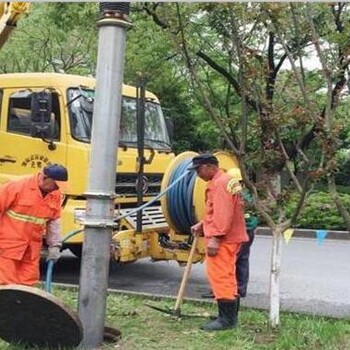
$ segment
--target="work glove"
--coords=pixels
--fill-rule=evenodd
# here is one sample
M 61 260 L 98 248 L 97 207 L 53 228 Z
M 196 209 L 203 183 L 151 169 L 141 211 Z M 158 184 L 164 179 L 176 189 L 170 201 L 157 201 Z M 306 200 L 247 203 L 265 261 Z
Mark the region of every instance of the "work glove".
M 52 260 L 56 263 L 59 259 L 61 256 L 60 247 L 58 246 L 48 247 L 48 255 L 46 259 L 46 261 L 48 261 Z

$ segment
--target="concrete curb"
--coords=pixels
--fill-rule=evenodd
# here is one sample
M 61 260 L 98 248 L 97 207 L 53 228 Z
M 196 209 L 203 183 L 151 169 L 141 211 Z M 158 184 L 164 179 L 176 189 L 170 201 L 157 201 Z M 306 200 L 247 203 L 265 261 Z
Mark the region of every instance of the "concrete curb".
M 335 231 L 327 230 L 328 233 L 325 239 L 346 240 L 350 240 L 350 233 L 347 231 Z M 311 238 L 314 239 L 316 238 L 316 230 L 312 229 L 305 229 L 297 228 L 295 229 L 294 230 L 293 237 Z M 270 236 L 271 236 L 271 229 L 268 227 L 258 227 L 257 230 L 257 235 Z

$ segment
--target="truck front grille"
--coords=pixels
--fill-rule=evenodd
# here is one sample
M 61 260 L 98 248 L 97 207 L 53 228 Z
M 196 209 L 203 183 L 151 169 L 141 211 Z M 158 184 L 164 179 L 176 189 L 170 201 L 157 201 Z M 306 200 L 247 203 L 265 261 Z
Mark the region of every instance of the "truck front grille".
M 128 197 L 133 197 L 137 195 L 137 182 L 138 178 L 137 174 L 133 173 L 117 173 L 116 176 L 116 183 L 115 190 L 116 194 Z M 146 173 L 143 177 L 143 192 L 144 196 L 156 196 L 160 191 L 163 174 L 153 173 Z
M 150 206 L 143 209 L 142 214 L 142 224 L 143 228 L 160 228 L 167 227 L 167 224 L 161 208 L 161 206 Z M 137 213 L 133 213 L 131 216 L 127 216 L 125 219 L 131 224 L 135 230 L 137 226 Z M 130 212 L 136 208 L 126 208 L 120 210 L 120 215 L 125 215 Z

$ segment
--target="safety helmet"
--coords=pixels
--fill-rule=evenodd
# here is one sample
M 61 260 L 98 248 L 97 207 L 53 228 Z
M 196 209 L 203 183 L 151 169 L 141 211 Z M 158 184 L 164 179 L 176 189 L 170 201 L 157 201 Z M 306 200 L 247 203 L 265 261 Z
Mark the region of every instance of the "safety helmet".
M 237 181 L 242 181 L 242 177 L 241 172 L 239 168 L 235 167 L 236 168 L 231 168 L 227 170 L 227 174 L 231 176 L 231 177 Z

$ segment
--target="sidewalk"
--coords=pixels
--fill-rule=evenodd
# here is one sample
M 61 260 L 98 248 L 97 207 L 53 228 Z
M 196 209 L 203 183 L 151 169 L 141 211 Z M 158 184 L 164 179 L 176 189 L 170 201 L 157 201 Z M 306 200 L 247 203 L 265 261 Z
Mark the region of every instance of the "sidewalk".
M 348 240 L 350 240 L 350 233 L 347 231 L 333 231 L 329 230 L 329 231 L 325 230 L 328 232 L 326 239 Z M 311 238 L 315 238 L 316 236 L 316 230 L 312 229 L 305 229 L 297 228 L 295 229 L 294 230 L 293 237 Z M 270 236 L 271 232 L 270 228 L 266 227 L 258 227 L 257 230 L 257 235 Z

